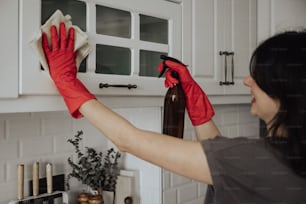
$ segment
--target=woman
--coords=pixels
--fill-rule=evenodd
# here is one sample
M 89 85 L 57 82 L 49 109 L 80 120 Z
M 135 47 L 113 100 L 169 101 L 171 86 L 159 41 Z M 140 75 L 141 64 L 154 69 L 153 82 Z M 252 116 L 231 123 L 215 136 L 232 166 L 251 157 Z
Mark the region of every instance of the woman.
M 139 129 L 98 101 L 83 85 L 76 77 L 77 71 L 75 60 L 76 54 L 73 50 L 74 46 L 74 31 L 71 27 L 67 37 L 65 25 L 61 23 L 58 38 L 56 27 L 51 27 L 52 50 L 48 44 L 46 35 L 44 32 L 42 44 L 50 70 L 50 74 L 58 90 L 63 97 L 72 116 L 76 118 L 85 117 L 118 147 L 120 151 L 127 152 L 166 169 L 186 177 L 209 184 L 205 203 L 261 203 L 306 203 L 306 187 L 305 172 L 306 168 L 305 153 L 306 147 L 305 138 L 305 91 L 306 69 L 305 57 L 306 37 L 305 33 L 284 33 L 267 40 L 256 49 L 250 62 L 251 74 L 244 81 L 246 86 L 250 87 L 252 98 L 251 113 L 262 119 L 267 125 L 267 139 L 252 139 L 243 138 L 229 139 L 222 136 L 212 120 L 214 113 L 213 109 L 205 93 L 192 78 L 185 66 L 174 62 L 165 61 L 169 69 L 166 73 L 165 86 L 170 87 L 179 82 L 170 75 L 172 71 L 178 72 L 181 84 L 186 97 L 186 105 L 189 117 L 196 130 L 197 141 L 191 141 L 183 140 L 153 132 Z M 113 124 L 120 128 L 113 129 Z M 162 69 L 162 63 L 158 69 Z

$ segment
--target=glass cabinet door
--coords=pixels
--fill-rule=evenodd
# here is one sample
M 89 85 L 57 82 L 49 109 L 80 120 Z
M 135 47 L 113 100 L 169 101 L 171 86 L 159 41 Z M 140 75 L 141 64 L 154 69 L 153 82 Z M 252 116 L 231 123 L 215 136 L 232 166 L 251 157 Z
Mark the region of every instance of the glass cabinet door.
M 104 45 L 99 42 L 96 46 L 96 66 L 95 73 L 104 74 L 127 75 L 132 75 L 133 68 L 131 62 L 132 64 L 133 53 L 139 55 L 139 59 L 138 76 L 156 77 L 158 74 L 156 68 L 161 60 L 159 56 L 162 54 L 166 54 L 169 52 L 159 52 L 155 50 L 146 50 L 146 46 L 138 50 L 139 53 L 135 53 L 135 50 L 133 46 L 133 41 L 137 40 L 145 42 L 149 42 L 168 45 L 168 20 L 147 15 L 137 14 L 137 18 L 139 19 L 139 24 L 135 25 L 135 21 L 133 22 L 132 16 L 136 15 L 129 11 L 100 5 L 96 5 L 96 35 L 104 35 L 114 37 L 123 38 L 131 42 L 125 47 L 121 47 L 114 44 Z M 135 35 L 132 37 L 132 26 L 139 27 L 139 31 L 133 31 L 139 35 L 139 39 L 135 39 Z
M 124 38 L 132 40 L 132 12 L 124 10 L 101 5 L 96 5 L 96 34 Z M 123 47 L 100 44 L 96 44 L 96 64 L 95 73 L 100 74 L 131 75 L 131 56 L 131 47 Z M 64 14 L 68 14 L 72 17 L 73 23 L 78 26 L 84 31 L 86 31 L 86 3 L 81 1 L 71 0 L 63 0 L 59 1 L 55 0 L 42 0 L 42 12 L 41 24 L 44 24 L 47 19 L 59 8 Z M 168 20 L 147 15 L 139 14 L 139 40 L 144 41 L 168 45 Z M 139 76 L 145 76 L 154 77 L 158 76 L 156 68 L 161 60 L 159 56 L 162 54 L 167 54 L 167 52 L 161 52 L 145 50 L 145 48 L 139 51 Z M 80 65 L 79 72 L 86 72 L 87 68 L 86 58 Z
M 140 14 L 139 16 L 140 18 L 140 40 L 164 44 L 168 45 L 168 20 Z M 157 67 L 161 60 L 159 55 L 166 55 L 169 53 L 153 51 L 145 50 L 140 50 L 140 65 L 139 76 L 147 76 L 154 77 L 158 76 L 158 74 Z
M 159 75 L 157 68 L 160 62 L 161 62 L 160 55 L 167 55 L 167 53 L 157 52 L 144 50 L 140 50 L 140 65 L 139 76 L 146 76 L 155 77 Z
M 168 44 L 168 20 L 140 14 L 140 40 L 154 42 L 159 43 Z
M 81 1 L 71 0 L 41 0 L 41 24 L 44 24 L 49 17 L 57 10 L 61 10 L 64 15 L 65 15 L 69 14 L 72 18 L 73 20 L 73 24 L 78 26 L 81 30 L 86 31 L 86 3 Z
M 64 15 L 69 14 L 73 20 L 73 24 L 77 26 L 82 30 L 86 32 L 86 3 L 84 2 L 73 0 L 63 0 L 59 1 L 53 0 L 42 0 L 41 11 L 41 24 L 43 25 L 57 9 L 61 10 Z M 86 57 L 81 63 L 79 68 L 79 72 L 86 72 Z
M 121 37 L 126 38 L 131 38 L 131 13 L 127 11 L 112 8 L 104 6 L 97 5 L 96 8 L 96 33 L 105 35 Z
M 131 52 L 129 48 L 118 47 L 98 44 L 97 46 L 96 44 L 96 73 L 106 74 L 125 75 L 130 75 L 131 73 Z
M 180 4 L 173 3 L 163 0 L 97 0 L 93 1 L 85 0 L 20 0 L 20 29 L 21 33 L 20 44 L 21 52 L 20 59 L 21 61 L 20 94 L 58 94 L 49 76 L 49 74 L 42 70 L 38 60 L 29 47 L 29 41 L 35 33 L 57 9 L 61 10 L 64 15 L 70 15 L 72 23 L 88 34 L 88 40 L 91 50 L 90 54 L 84 59 L 79 68 L 78 77 L 85 83 L 86 87 L 95 94 L 117 95 L 126 94 L 126 90 L 118 89 L 115 91 L 107 89 L 101 89 L 99 83 L 116 84 L 137 84 L 137 89 L 130 90 L 128 94 L 132 93 L 135 95 L 162 95 L 164 90 L 163 83 L 163 79 L 158 78 L 157 66 L 161 62 L 160 55 L 168 55 L 180 59 L 182 52 L 182 22 L 181 17 L 182 9 Z M 34 76 L 37 79 L 35 84 L 32 79 Z

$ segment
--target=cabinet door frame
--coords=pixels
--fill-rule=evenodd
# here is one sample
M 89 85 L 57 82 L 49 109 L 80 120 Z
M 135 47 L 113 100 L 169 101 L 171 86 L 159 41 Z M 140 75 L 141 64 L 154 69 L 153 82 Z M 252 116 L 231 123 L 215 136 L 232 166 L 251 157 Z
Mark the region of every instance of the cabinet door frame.
M 1 37 L 0 42 L 1 46 L 0 51 L 0 59 L 3 64 L 1 69 L 2 71 L 0 75 L 0 98 L 18 98 L 18 67 L 19 63 L 18 58 L 18 0 L 2 0 L 1 2 L 0 11 L 2 16 L 0 20 L 1 32 Z M 12 16 L 12 10 L 15 13 Z
M 88 72 L 84 73 L 78 73 L 79 77 L 91 92 L 98 95 L 107 95 L 146 96 L 162 96 L 165 92 L 164 84 L 162 78 L 148 77 L 138 76 L 139 70 L 139 49 L 144 47 L 148 50 L 155 51 L 168 52 L 172 57 L 181 58 L 182 51 L 181 14 L 181 5 L 161 0 L 119 0 L 115 1 L 111 0 L 99 0 L 93 1 L 79 0 L 85 2 L 87 6 L 87 27 L 89 38 L 89 42 L 93 48 L 87 60 L 88 66 L 87 65 Z M 37 57 L 31 49 L 29 42 L 35 33 L 39 31 L 40 23 L 40 0 L 20 0 L 20 58 L 21 62 L 20 77 L 20 95 L 53 95 L 58 93 L 49 75 L 44 71 L 40 70 L 40 65 Z M 130 46 L 132 55 L 132 73 L 128 76 L 97 74 L 94 72 L 95 68 L 95 45 L 98 41 L 108 43 Z M 108 6 L 132 12 L 132 20 L 134 36 L 130 41 L 120 38 L 98 35 L 94 33 L 95 29 L 95 14 L 94 10 L 96 4 Z M 156 43 L 140 41 L 138 34 L 135 29 L 140 28 L 136 25 L 139 20 L 138 14 L 144 14 L 169 20 L 169 44 L 167 45 Z M 137 84 L 137 89 L 115 88 L 107 88 L 99 89 L 99 82 L 113 84 Z

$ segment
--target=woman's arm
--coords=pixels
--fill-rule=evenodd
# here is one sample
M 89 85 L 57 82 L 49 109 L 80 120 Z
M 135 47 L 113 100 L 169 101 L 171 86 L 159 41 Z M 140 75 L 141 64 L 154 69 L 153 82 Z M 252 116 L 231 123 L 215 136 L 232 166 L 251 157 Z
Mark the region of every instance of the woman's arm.
M 89 100 L 82 105 L 79 110 L 85 117 L 118 147 L 120 151 L 128 152 L 142 159 L 178 174 L 204 183 L 211 184 L 212 182 L 211 176 L 206 157 L 201 145 L 199 142 L 183 140 L 153 132 L 139 129 L 135 127 L 125 119 L 108 108 L 97 100 Z
M 195 131 L 196 135 L 198 141 L 202 141 L 203 140 L 215 138 L 216 136 L 220 136 L 221 134 L 219 130 L 213 121 L 214 120 L 209 120 L 209 121 L 200 125 L 196 126 L 193 127 L 195 127 Z
M 66 28 L 64 23 L 60 23 L 59 35 L 58 35 L 56 26 L 51 26 L 51 36 L 52 46 L 49 45 L 46 33 L 43 33 L 42 40 L 42 45 L 49 67 L 51 76 L 59 92 L 63 97 L 69 111 L 73 117 L 78 118 L 83 115 L 121 150 L 132 154 L 138 157 L 169 170 L 186 177 L 210 184 L 212 183 L 211 175 L 209 169 L 206 157 L 200 142 L 191 141 L 187 141 L 156 133 L 139 129 L 135 127 L 130 123 L 119 115 L 115 113 L 97 100 L 94 95 L 90 93 L 87 89 L 77 77 L 76 54 L 74 50 L 74 31 L 73 27 L 69 27 L 68 36 L 66 33 Z M 206 121 L 214 114 L 209 107 L 207 114 L 191 118 L 197 123 Z

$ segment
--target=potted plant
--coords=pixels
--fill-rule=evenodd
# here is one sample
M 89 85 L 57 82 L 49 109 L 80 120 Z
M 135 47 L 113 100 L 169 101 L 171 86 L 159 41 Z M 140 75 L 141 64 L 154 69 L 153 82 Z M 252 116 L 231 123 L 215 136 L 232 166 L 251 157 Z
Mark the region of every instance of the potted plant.
M 78 131 L 73 139 L 68 139 L 68 142 L 74 146 L 77 157 L 75 163 L 71 157 L 68 158 L 68 164 L 72 167 L 72 172 L 68 174 L 67 179 L 67 188 L 70 189 L 69 182 L 70 178 L 76 178 L 76 179 L 89 187 L 93 190 L 98 192 L 98 193 L 102 194 L 102 191 L 110 191 L 115 193 L 118 175 L 120 170 L 118 166 L 118 161 L 121 155 L 120 152 L 115 151 L 113 148 L 108 149 L 104 157 L 102 152 L 97 151 L 93 148 L 85 147 L 83 151 L 80 148 L 80 142 L 82 139 L 83 131 Z

